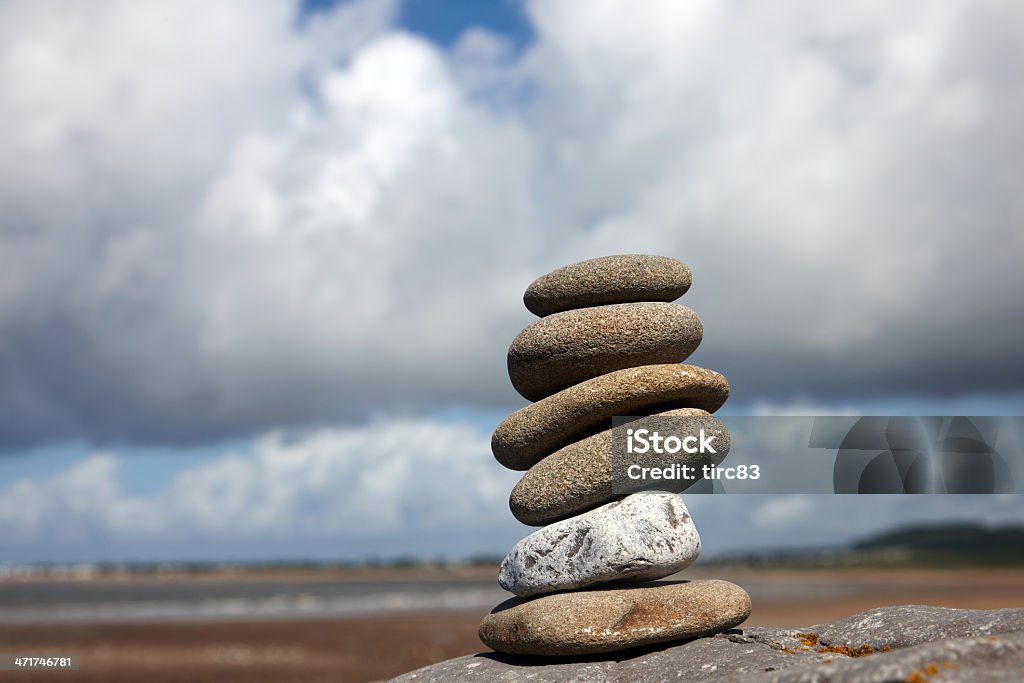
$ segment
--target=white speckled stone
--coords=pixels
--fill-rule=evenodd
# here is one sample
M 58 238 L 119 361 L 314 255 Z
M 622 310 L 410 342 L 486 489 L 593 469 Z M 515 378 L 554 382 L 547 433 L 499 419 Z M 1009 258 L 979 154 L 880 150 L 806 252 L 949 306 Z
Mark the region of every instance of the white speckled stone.
M 690 565 L 700 554 L 700 538 L 680 495 L 660 492 L 645 492 L 631 495 L 577 516 L 550 525 L 522 539 L 502 562 L 498 581 L 504 589 L 523 597 L 563 590 L 576 589 L 612 580 L 649 580 L 668 576 Z

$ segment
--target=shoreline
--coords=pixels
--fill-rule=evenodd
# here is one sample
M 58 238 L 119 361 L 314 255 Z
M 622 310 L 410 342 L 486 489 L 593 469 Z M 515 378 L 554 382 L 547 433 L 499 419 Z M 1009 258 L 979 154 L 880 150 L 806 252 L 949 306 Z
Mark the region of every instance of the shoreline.
M 486 609 L 469 611 L 407 612 L 384 614 L 258 617 L 251 618 L 107 623 L 0 623 L 0 642 L 6 652 L 50 652 L 80 655 L 81 667 L 73 676 L 78 683 L 121 682 L 144 680 L 160 683 L 190 679 L 198 683 L 295 680 L 314 682 L 369 681 L 385 679 L 438 661 L 486 650 L 475 634 Z M 772 626 L 798 628 L 834 621 L 856 613 L 888 605 L 921 604 L 974 609 L 1024 607 L 1024 575 L 1020 571 L 976 569 L 911 569 L 855 570 L 848 569 L 768 570 L 711 567 L 682 572 L 675 578 L 722 578 L 746 587 L 754 597 L 752 615 L 742 626 Z M 63 681 L 68 675 L 62 672 L 21 672 L 17 681 Z M 782 597 L 757 598 L 765 585 Z
M 497 576 L 498 570 L 497 565 L 465 565 L 443 566 L 420 565 L 408 567 L 364 567 L 352 568 L 334 567 L 293 569 L 289 568 L 232 568 L 190 571 L 179 569 L 144 571 L 99 570 L 93 571 L 62 569 L 53 571 L 43 570 L 21 574 L 0 575 L 0 585 L 43 583 L 92 583 L 97 584 L 112 583 L 184 581 L 213 583 L 246 581 L 261 582 L 296 580 L 363 580 L 398 581 L 413 579 L 419 581 L 461 579 L 476 579 Z
M 165 571 L 119 571 L 76 574 L 72 571 L 59 571 L 52 573 L 34 573 L 30 575 L 0 575 L 0 586 L 14 584 L 64 583 L 98 584 L 135 582 L 139 583 L 177 581 L 222 583 L 245 581 L 264 582 L 306 580 L 363 581 L 431 581 L 497 579 L 499 565 L 472 565 L 432 566 L 426 565 L 409 567 L 290 569 L 229 569 L 191 572 L 177 569 Z M 931 577 L 952 573 L 962 576 L 968 575 L 1011 578 L 1024 576 L 1024 566 L 1011 565 L 934 567 L 915 565 L 900 566 L 850 565 L 795 567 L 761 567 L 744 564 L 700 562 L 670 577 L 675 579 L 698 578 L 727 575 L 764 577 L 774 575 L 787 577 L 799 574 L 808 577 L 845 574 L 893 578 L 917 576 Z

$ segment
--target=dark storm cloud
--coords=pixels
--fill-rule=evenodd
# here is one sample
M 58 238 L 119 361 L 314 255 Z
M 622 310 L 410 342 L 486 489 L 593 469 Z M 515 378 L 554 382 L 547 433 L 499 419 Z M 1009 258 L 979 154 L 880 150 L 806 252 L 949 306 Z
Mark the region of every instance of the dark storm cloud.
M 1018 391 L 1024 388 L 1022 247 L 1024 100 L 1017 43 L 1024 11 L 1001 3 L 955 3 L 909 8 L 881 4 L 839 8 L 797 3 L 766 8 L 595 5 L 584 22 L 569 2 L 531 5 L 538 41 L 518 57 L 498 36 L 474 31 L 449 53 L 387 27 L 395 15 L 392 3 L 365 1 L 295 30 L 288 10 L 222 5 L 232 42 L 212 28 L 198 31 L 188 10 L 156 18 L 144 7 L 106 6 L 85 18 L 41 3 L 9 3 L 2 8 L 0 140 L 0 442 L 7 449 L 60 437 L 181 443 L 273 429 L 466 407 L 503 410 L 521 404 L 504 377 L 504 350 L 529 317 L 519 299 L 529 280 L 555 266 L 601 254 L 646 251 L 676 256 L 692 266 L 695 284 L 684 300 L 705 319 L 706 339 L 691 360 L 727 373 L 736 403 L 804 395 L 823 401 L 853 397 Z M 139 41 L 151 43 L 150 59 L 127 59 Z

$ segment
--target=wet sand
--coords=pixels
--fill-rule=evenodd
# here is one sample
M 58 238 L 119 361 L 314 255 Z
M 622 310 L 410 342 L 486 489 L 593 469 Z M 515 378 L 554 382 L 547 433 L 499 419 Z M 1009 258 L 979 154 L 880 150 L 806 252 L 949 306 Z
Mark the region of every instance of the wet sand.
M 75 653 L 82 658 L 79 672 L 5 672 L 4 680 L 23 681 L 127 682 L 143 680 L 155 682 L 186 681 L 227 683 L 277 681 L 344 682 L 382 679 L 444 659 L 483 650 L 475 634 L 481 615 L 477 614 L 416 614 L 330 618 L 120 624 L 0 625 L 0 652 Z M 685 573 L 686 579 L 713 575 L 747 585 L 755 596 L 753 613 L 746 624 L 797 627 L 835 620 L 863 610 L 885 605 L 922 604 L 981 609 L 1024 606 L 1024 570 L 764 570 L 724 568 Z M 775 597 L 757 599 L 758 588 L 770 588 Z

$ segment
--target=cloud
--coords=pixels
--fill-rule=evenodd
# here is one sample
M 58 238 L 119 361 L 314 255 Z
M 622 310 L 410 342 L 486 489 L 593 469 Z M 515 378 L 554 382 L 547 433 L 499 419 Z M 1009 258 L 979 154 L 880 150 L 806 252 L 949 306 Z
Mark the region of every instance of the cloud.
M 0 488 L 0 554 L 7 562 L 204 559 L 209 560 L 297 558 L 354 559 L 407 556 L 464 558 L 482 553 L 503 554 L 532 529 L 516 522 L 508 510 L 508 494 L 520 474 L 502 469 L 488 454 L 489 433 L 476 425 L 422 419 L 410 419 L 290 434 L 276 430 L 262 435 L 250 445 L 180 466 L 153 490 L 134 490 L 127 472 L 135 453 L 105 450 L 88 454 L 53 474 L 22 477 Z M 1024 496 L 970 495 L 899 496 L 726 494 L 684 496 L 702 537 L 703 554 L 707 559 L 730 552 L 783 547 L 836 546 L 903 523 L 933 524 L 951 520 L 993 524 L 1020 523 L 1024 518 Z
M 529 318 L 518 302 L 528 281 L 556 265 L 606 253 L 648 251 L 679 256 L 693 267 L 696 282 L 686 301 L 703 316 L 707 339 L 692 360 L 726 372 L 740 403 L 805 396 L 813 403 L 866 395 L 983 393 L 1022 389 L 1024 370 L 1016 358 L 1024 335 L 1019 229 L 1024 183 L 1016 162 L 1024 148 L 1019 36 L 1024 11 L 1007 3 L 957 2 L 910 8 L 875 2 L 836 8 L 798 1 L 756 9 L 723 3 L 591 3 L 585 16 L 570 2 L 531 3 L 527 8 L 538 38 L 519 53 L 496 34 L 474 29 L 448 52 L 396 27 L 396 2 L 359 0 L 300 21 L 283 3 L 103 3 L 84 9 L 51 2 L 9 2 L 0 7 L 0 124 L 7 133 L 0 141 L 0 442 L 7 448 L 62 437 L 178 443 L 265 432 L 267 428 L 365 422 L 376 417 L 421 415 L 460 405 L 500 412 L 519 404 L 504 376 L 504 348 Z
M 755 525 L 763 527 L 770 527 L 786 525 L 791 525 L 812 511 L 811 499 L 806 496 L 794 495 L 792 496 L 782 496 L 769 500 L 754 511 L 753 520 Z
M 18 479 L 0 490 L 0 534 L 7 559 L 100 559 L 182 557 L 266 557 L 275 553 L 319 557 L 364 557 L 371 553 L 439 555 L 499 549 L 524 533 L 508 512 L 507 495 L 518 475 L 496 466 L 488 455 L 488 435 L 466 425 L 417 420 L 380 422 L 357 428 L 320 430 L 292 437 L 281 432 L 267 433 L 254 442 L 250 452 L 230 452 L 182 468 L 154 492 L 142 494 L 127 490 L 121 470 L 125 454 L 96 451 L 53 476 Z
M 47 479 L 24 478 L 10 483 L 0 494 L 0 525 L 9 544 L 37 539 L 94 539 L 99 536 L 124 533 L 139 535 L 165 531 L 163 525 L 153 515 L 152 504 L 141 498 L 124 495 L 117 478 L 118 460 L 112 453 L 97 452 Z

